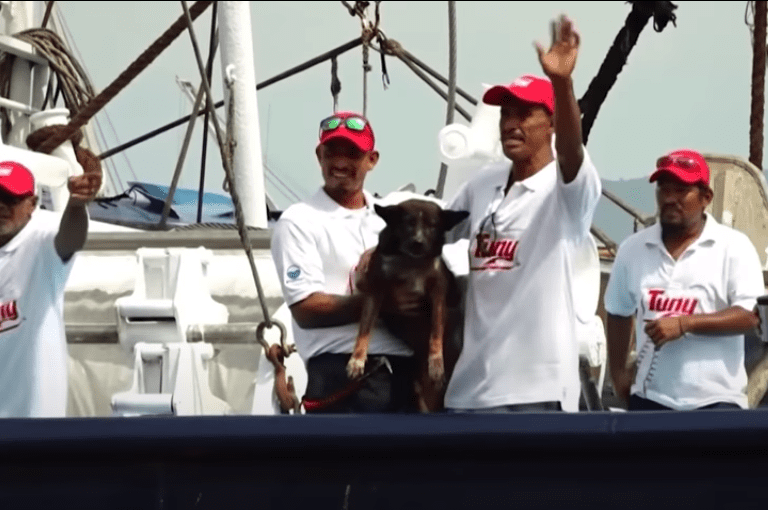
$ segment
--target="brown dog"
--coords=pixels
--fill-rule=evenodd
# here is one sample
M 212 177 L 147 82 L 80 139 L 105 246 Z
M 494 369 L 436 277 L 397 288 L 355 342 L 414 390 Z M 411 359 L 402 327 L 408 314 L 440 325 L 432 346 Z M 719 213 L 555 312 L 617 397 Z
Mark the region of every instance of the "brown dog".
M 373 251 L 364 276 L 357 286 L 365 295 L 361 317 L 359 332 L 347 370 L 350 379 L 363 375 L 372 327 L 377 317 L 381 317 L 392 334 L 407 342 L 414 351 L 419 365 L 415 388 L 421 411 L 432 411 L 442 407 L 442 389 L 446 373 L 446 359 L 450 371 L 458 355 L 457 349 L 447 349 L 455 343 L 443 341 L 447 326 L 455 322 L 460 295 L 454 276 L 442 260 L 442 248 L 445 241 L 445 233 L 468 216 L 469 212 L 444 210 L 436 203 L 427 200 L 411 199 L 394 206 L 384 207 L 375 205 L 375 210 L 387 224 L 380 234 L 378 247 Z M 410 315 L 386 311 L 397 309 L 398 297 L 403 295 L 417 297 L 421 302 L 420 311 Z

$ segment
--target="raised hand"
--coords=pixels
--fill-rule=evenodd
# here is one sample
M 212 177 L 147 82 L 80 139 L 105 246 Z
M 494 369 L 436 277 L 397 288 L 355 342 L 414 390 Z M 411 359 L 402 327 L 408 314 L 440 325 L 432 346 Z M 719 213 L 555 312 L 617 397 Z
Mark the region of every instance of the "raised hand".
M 70 194 L 70 204 L 75 205 L 84 205 L 92 201 L 102 185 L 102 170 L 101 165 L 97 157 L 89 150 L 78 147 L 75 149 L 77 159 L 83 168 L 84 173 L 80 175 L 71 177 L 68 182 L 68 187 Z
M 569 78 L 574 70 L 580 42 L 580 38 L 578 34 L 574 29 L 572 21 L 563 14 L 558 20 L 552 22 L 552 42 L 550 47 L 547 51 L 540 43 L 536 42 L 535 45 L 543 71 L 550 79 L 565 78 Z

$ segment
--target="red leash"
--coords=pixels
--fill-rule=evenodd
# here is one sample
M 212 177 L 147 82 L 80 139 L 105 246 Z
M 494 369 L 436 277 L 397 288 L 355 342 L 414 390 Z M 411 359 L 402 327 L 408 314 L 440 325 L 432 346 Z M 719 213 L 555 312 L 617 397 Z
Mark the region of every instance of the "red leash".
M 313 399 L 302 398 L 302 404 L 307 412 L 319 410 L 334 404 L 348 397 L 360 389 L 364 381 L 382 367 L 386 367 L 389 372 L 392 373 L 392 367 L 388 360 L 385 356 L 380 356 L 376 362 L 368 371 L 358 378 L 354 380 L 347 386 L 325 398 Z

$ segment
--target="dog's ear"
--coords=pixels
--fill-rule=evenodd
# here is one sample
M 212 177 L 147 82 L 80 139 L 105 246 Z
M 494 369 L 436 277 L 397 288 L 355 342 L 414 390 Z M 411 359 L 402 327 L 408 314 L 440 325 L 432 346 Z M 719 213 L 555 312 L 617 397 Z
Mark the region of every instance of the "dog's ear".
M 447 231 L 451 229 L 462 221 L 469 216 L 469 211 L 462 211 L 444 210 L 441 211 L 442 219 L 445 231 Z
M 388 225 L 391 224 L 396 223 L 400 216 L 400 209 L 397 205 L 387 206 L 381 206 L 377 204 L 374 204 L 374 208 L 377 214 L 384 219 L 384 220 Z

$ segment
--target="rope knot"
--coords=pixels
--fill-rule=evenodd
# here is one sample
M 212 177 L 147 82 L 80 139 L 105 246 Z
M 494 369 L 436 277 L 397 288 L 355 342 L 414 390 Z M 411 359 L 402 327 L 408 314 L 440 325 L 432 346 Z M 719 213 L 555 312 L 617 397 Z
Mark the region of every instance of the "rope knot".
M 382 40 L 381 45 L 381 50 L 385 55 L 401 56 L 403 53 L 403 48 L 401 44 L 397 41 L 391 38 L 387 38 Z

